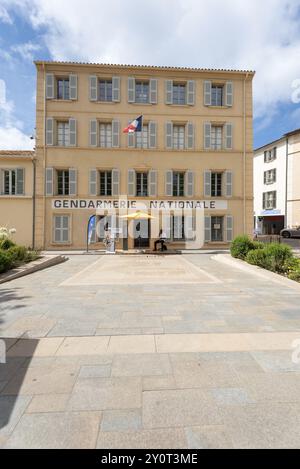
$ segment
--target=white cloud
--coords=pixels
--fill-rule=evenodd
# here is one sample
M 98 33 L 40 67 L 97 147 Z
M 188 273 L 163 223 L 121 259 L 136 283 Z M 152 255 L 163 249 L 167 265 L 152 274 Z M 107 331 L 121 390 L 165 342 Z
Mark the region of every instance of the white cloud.
M 23 60 L 27 60 L 32 61 L 34 57 L 33 53 L 41 49 L 41 45 L 35 44 L 31 42 L 15 45 L 11 47 L 11 51 L 15 53 L 20 55 Z
M 0 22 L 2 22 L 8 24 L 13 24 L 13 23 L 12 19 L 7 10 L 4 6 L 0 5 Z

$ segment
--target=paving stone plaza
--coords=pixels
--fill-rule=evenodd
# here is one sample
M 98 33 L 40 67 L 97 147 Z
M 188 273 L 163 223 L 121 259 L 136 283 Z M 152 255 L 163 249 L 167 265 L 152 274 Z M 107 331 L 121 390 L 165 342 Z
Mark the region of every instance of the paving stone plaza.
M 0 447 L 5 448 L 299 448 L 300 434 L 300 365 L 295 358 L 295 341 L 300 340 L 300 289 L 298 285 L 245 269 L 237 265 L 223 262 L 224 255 L 203 252 L 198 254 L 167 256 L 105 256 L 72 255 L 67 262 L 4 284 L 0 286 L 0 308 L 1 336 L 5 339 L 7 350 L 7 364 L 0 364 Z

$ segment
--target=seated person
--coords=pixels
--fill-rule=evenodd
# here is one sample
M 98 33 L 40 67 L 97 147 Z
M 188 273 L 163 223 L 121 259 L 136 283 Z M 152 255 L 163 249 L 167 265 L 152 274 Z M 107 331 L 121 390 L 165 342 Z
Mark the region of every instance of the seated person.
M 161 244 L 161 251 L 163 251 L 165 246 L 166 234 L 162 229 L 161 229 L 159 233 L 159 239 L 155 241 L 154 246 L 154 251 L 157 251 L 157 245 L 160 244 Z

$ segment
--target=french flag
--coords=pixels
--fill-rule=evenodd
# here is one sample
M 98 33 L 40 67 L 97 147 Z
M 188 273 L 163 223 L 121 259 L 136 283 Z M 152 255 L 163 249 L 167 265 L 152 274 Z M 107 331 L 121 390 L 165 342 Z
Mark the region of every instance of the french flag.
M 127 127 L 123 129 L 123 133 L 131 133 L 138 132 L 142 131 L 142 121 L 143 117 L 142 115 L 138 117 L 131 122 L 130 123 Z

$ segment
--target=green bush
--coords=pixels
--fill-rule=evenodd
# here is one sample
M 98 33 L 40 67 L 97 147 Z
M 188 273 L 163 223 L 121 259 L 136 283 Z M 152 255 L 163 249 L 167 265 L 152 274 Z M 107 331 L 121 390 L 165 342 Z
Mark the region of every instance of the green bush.
M 231 244 L 230 250 L 231 252 L 232 257 L 240 259 L 245 260 L 246 257 L 249 251 L 255 249 L 255 244 L 248 236 L 244 235 L 243 236 L 239 236 L 235 238 Z
M 253 241 L 253 249 L 263 249 L 265 248 L 265 244 L 262 242 L 257 241 Z
M 258 266 L 264 268 L 268 270 L 272 270 L 272 260 L 268 254 L 267 253 L 265 248 L 263 249 L 258 249 L 249 251 L 245 259 L 249 264 Z
M 0 273 L 6 272 L 8 270 L 12 267 L 12 258 L 10 254 L 6 251 L 2 250 L 0 250 Z
M 293 259 L 293 255 L 292 251 L 290 247 L 286 245 L 277 243 L 272 243 L 263 248 L 269 258 L 271 262 L 271 266 L 270 270 L 280 273 L 286 273 L 286 265 L 287 261 Z
M 11 256 L 13 264 L 16 265 L 23 261 L 25 261 L 27 254 L 27 249 L 23 246 L 14 246 L 7 250 L 7 252 Z
M 293 270 L 288 273 L 288 278 L 295 281 L 300 282 L 300 267 L 299 269 Z
M 8 238 L 3 238 L 5 239 L 0 240 L 0 251 L 1 249 L 3 250 L 7 250 L 14 246 L 15 246 L 15 244 L 12 240 Z

